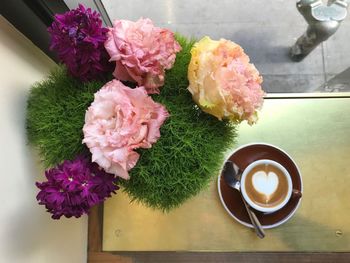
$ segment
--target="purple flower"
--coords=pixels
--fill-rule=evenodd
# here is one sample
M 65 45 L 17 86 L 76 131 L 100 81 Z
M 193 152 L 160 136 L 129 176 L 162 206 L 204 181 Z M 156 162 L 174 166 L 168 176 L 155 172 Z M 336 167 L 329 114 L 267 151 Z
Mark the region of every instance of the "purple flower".
M 36 185 L 40 190 L 37 196 L 40 205 L 45 205 L 48 212 L 52 213 L 52 219 L 59 219 L 62 215 L 68 218 L 73 216 L 78 218 L 83 214 L 88 213 L 91 207 L 102 202 L 119 188 L 116 184 L 118 179 L 114 177 L 114 175 L 106 173 L 95 163 L 89 162 L 87 158 L 79 157 L 72 161 L 65 161 L 55 168 L 50 169 L 45 172 L 45 174 L 47 181 L 41 183 L 37 182 Z
M 48 31 L 51 35 L 51 43 L 50 48 L 57 51 L 60 60 L 65 63 L 70 73 L 75 77 L 79 78 L 84 81 L 101 78 L 106 72 L 112 71 L 112 64 L 108 62 L 109 57 L 104 47 L 104 43 L 106 39 L 107 28 L 102 27 L 102 22 L 99 15 L 96 11 L 92 12 L 90 8 L 85 9 L 83 5 L 79 5 L 79 7 L 63 14 L 59 14 L 55 15 L 55 20 L 48 29 Z

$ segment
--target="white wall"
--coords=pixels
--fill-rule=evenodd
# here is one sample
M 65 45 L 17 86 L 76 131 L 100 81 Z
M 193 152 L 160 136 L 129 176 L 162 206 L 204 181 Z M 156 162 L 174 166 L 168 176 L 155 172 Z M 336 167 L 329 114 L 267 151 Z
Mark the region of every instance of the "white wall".
M 0 15 L 0 174 L 0 263 L 14 263 L 18 262 L 33 263 L 47 262 L 52 263 L 73 263 L 86 262 L 87 236 L 87 217 L 76 219 L 70 219 L 52 220 L 43 206 L 39 206 L 36 201 L 37 189 L 34 182 L 44 180 L 43 170 L 33 150 L 26 145 L 25 118 L 26 98 L 30 87 L 33 83 L 44 78 L 56 64 L 13 27 Z

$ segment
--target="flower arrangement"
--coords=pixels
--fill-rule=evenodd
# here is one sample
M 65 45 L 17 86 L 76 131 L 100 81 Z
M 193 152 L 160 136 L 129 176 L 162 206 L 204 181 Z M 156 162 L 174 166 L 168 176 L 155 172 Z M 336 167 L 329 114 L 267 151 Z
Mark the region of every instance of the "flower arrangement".
M 206 37 L 196 43 L 168 30 L 154 26 L 150 19 L 141 19 L 137 21 L 116 20 L 111 28 L 104 28 L 98 14 L 80 5 L 77 9 L 55 16 L 55 20 L 49 29 L 52 39 L 51 48 L 57 52 L 64 65 L 59 65 L 47 79 L 33 86 L 29 95 L 27 109 L 27 130 L 29 142 L 37 148 L 47 170 L 45 174 L 47 181 L 37 184 L 39 191 L 36 199 L 52 214 L 52 218 L 79 216 L 88 212 L 91 207 L 104 201 L 121 187 L 131 198 L 151 207 L 167 211 L 178 206 L 204 188 L 219 171 L 226 151 L 233 145 L 236 135 L 236 125 L 245 120 L 250 124 L 257 122 L 257 112 L 262 106 L 264 93 L 261 88 L 262 78 L 240 46 L 228 40 L 214 41 Z

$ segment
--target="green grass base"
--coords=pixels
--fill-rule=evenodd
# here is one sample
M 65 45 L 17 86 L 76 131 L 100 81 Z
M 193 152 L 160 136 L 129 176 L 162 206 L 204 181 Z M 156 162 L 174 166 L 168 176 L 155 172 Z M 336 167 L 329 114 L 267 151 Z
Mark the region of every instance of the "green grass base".
M 48 79 L 34 85 L 30 91 L 27 104 L 27 134 L 29 142 L 37 147 L 45 168 L 53 167 L 67 159 L 73 159 L 76 155 L 88 150 L 82 143 L 83 134 L 82 129 L 85 117 L 85 112 L 92 102 L 94 98 L 94 93 L 103 86 L 104 82 L 92 82 L 84 84 L 68 75 L 64 66 L 61 65 L 50 74 Z
M 161 128 L 161 138 L 149 149 L 139 149 L 140 158 L 137 164 L 130 172 L 131 178 L 127 181 L 121 180 L 121 184 L 132 200 L 141 202 L 151 207 L 167 211 L 178 206 L 207 186 L 211 179 L 219 173 L 225 153 L 232 145 L 236 136 L 235 128 L 231 123 L 218 121 L 215 117 L 202 112 L 194 103 L 188 89 L 187 69 L 191 57 L 190 52 L 193 42 L 181 37 L 177 37 L 182 47 L 182 52 L 178 53 L 174 67 L 166 73 L 165 83 L 159 95 L 152 95 L 153 99 L 165 105 L 170 113 L 170 117 Z M 93 95 L 104 84 L 100 82 L 92 82 L 84 85 L 68 76 L 63 68 L 59 68 L 47 80 L 37 84 L 32 88 L 28 102 L 27 128 L 29 141 L 38 147 L 46 167 L 54 166 L 65 159 L 72 159 L 78 154 L 87 150 L 81 143 L 83 137 L 82 130 L 86 110 L 93 100 Z

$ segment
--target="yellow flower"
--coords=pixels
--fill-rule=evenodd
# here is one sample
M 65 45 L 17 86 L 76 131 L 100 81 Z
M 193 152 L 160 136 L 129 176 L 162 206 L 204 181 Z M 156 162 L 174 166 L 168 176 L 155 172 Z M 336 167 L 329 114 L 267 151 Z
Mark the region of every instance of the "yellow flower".
M 247 120 L 249 124 L 256 122 L 257 118 L 257 110 L 261 108 L 263 101 L 264 92 L 261 88 L 262 78 L 259 74 L 254 65 L 249 63 L 249 57 L 246 55 L 241 47 L 233 42 L 223 39 L 216 41 L 212 40 L 208 37 L 205 37 L 195 44 L 191 50 L 191 60 L 188 69 L 189 89 L 195 102 L 199 105 L 202 110 L 217 117 L 219 120 L 226 119 L 237 122 Z

